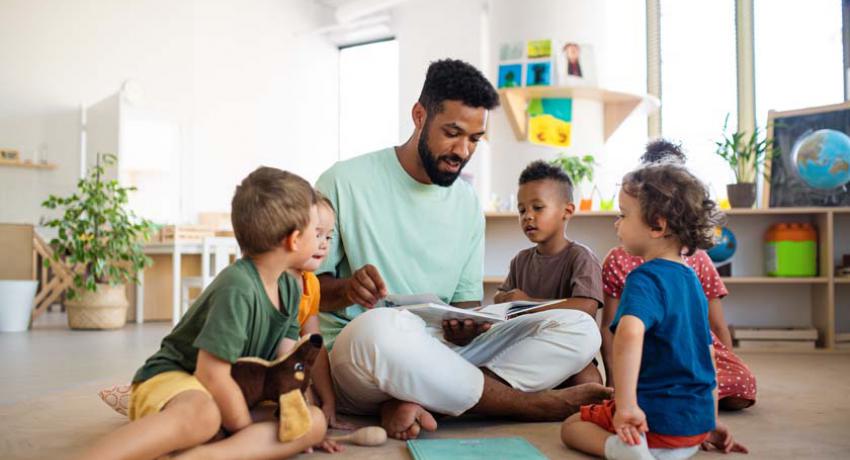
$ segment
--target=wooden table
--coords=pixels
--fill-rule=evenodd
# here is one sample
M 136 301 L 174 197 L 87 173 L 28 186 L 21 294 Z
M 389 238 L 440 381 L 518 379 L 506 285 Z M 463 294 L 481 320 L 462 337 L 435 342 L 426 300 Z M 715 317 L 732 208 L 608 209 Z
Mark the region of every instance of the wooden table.
M 166 255 L 171 255 L 171 314 L 172 323 L 176 325 L 181 317 L 180 311 L 181 297 L 181 281 L 183 274 L 182 255 L 201 255 L 203 245 L 199 242 L 183 242 L 177 241 L 168 243 L 149 243 L 144 246 L 144 253 L 149 256 Z M 144 320 L 144 294 L 145 290 L 144 281 L 145 275 L 144 271 L 139 271 L 139 284 L 135 294 L 135 321 L 141 324 Z

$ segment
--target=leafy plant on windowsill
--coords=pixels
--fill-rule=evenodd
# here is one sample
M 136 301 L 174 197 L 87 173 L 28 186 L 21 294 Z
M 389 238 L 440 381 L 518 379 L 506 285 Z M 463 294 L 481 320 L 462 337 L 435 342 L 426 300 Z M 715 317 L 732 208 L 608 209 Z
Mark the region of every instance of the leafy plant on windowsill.
M 84 289 L 95 293 L 98 284 L 118 285 L 130 282 L 136 284 L 138 272 L 153 263 L 142 251 L 142 243 L 150 238 L 154 226 L 149 220 L 139 218 L 127 208 L 129 192 L 135 191 L 135 187 L 121 187 L 116 180 L 103 180 L 105 167 L 115 163 L 116 155 L 99 153 L 96 166 L 91 169 L 86 177 L 78 180 L 76 192 L 65 198 L 51 195 L 41 205 L 49 210 L 64 209 L 62 217 L 50 220 L 44 225 L 57 230 L 58 235 L 50 241 L 54 260 L 63 262 L 74 271 L 73 286 L 68 289 L 68 299 L 75 299 Z
M 751 135 L 739 130 L 728 135 L 728 127 L 729 115 L 727 114 L 724 122 L 722 139 L 715 142 L 716 146 L 715 153 L 726 161 L 735 174 L 736 183 L 741 184 L 755 183 L 760 171 L 766 179 L 765 162 L 775 157 L 779 152 L 773 140 L 767 138 L 766 133 L 755 127 Z
M 586 155 L 581 157 L 577 156 L 570 156 L 562 153 L 555 159 L 551 163 L 560 167 L 567 173 L 576 188 L 583 182 L 592 182 L 594 177 L 595 159 L 592 155 Z

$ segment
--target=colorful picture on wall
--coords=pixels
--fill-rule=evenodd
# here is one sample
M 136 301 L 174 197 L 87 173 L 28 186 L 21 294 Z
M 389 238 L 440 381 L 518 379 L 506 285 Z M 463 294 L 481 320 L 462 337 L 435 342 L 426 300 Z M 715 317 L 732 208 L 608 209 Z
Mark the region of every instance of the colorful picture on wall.
M 549 98 L 545 99 L 531 99 L 527 109 L 529 117 L 529 141 L 535 144 L 559 147 L 566 147 L 570 145 L 571 141 L 572 99 L 568 98 Z
M 778 154 L 767 167 L 769 180 L 765 180 L 764 202 L 771 207 L 840 206 L 850 206 L 850 102 L 841 104 L 784 112 L 770 112 L 768 124 L 769 136 L 773 138 Z
M 587 44 L 582 44 L 572 41 L 565 41 L 561 46 L 559 51 L 556 55 L 557 80 L 557 84 L 562 85 L 595 84 L 595 64 L 592 46 Z
M 522 64 L 504 64 L 499 66 L 498 84 L 498 88 L 510 88 L 522 86 Z
M 527 64 L 526 73 L 526 86 L 551 86 L 551 62 L 547 61 L 540 61 L 538 62 L 531 62 Z
M 499 58 L 500 61 L 508 61 L 521 60 L 523 57 L 523 41 L 518 42 L 504 43 L 500 45 Z
M 527 59 L 546 58 L 551 57 L 552 53 L 551 47 L 552 41 L 548 39 L 543 40 L 532 40 L 528 41 L 527 48 Z

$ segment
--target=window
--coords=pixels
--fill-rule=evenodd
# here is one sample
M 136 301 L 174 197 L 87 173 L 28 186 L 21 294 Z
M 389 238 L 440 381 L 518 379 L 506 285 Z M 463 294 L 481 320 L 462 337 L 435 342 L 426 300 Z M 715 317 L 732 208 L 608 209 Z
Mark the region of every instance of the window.
M 399 80 L 398 57 L 398 44 L 396 40 L 382 41 L 342 48 L 340 52 L 339 71 L 339 93 L 340 127 L 339 146 L 340 160 L 344 160 L 358 155 L 396 144 L 398 140 L 398 94 Z
M 803 3 L 793 0 L 755 0 L 754 5 L 754 33 L 756 124 L 762 127 L 766 126 L 768 110 L 787 110 L 839 103 L 844 100 L 843 84 L 842 11 L 840 0 L 809 0 Z
M 721 137 L 724 119 L 729 115 L 729 128 L 737 129 L 737 102 L 735 8 L 735 0 L 716 0 L 708 2 L 662 0 L 660 4 L 660 38 L 662 101 L 662 136 L 676 142 L 681 142 L 688 157 L 688 167 L 710 186 L 715 197 L 726 195 L 725 184 L 732 183 L 734 176 L 727 164 L 714 153 L 714 141 Z

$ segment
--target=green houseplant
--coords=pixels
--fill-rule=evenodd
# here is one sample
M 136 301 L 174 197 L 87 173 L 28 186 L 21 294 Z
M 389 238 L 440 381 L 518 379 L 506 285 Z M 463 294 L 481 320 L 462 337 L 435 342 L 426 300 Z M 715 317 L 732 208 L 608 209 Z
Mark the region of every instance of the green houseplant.
M 722 139 L 715 142 L 716 146 L 715 153 L 726 161 L 735 174 L 736 184 L 727 184 L 727 195 L 732 207 L 739 207 L 748 208 L 753 206 L 756 196 L 756 180 L 760 172 L 765 174 L 765 162 L 776 154 L 772 139 L 768 139 L 765 133 L 757 127 L 750 133 L 739 131 L 728 134 L 728 126 L 729 114 L 724 122 Z
M 582 184 L 593 182 L 594 175 L 595 159 L 592 155 L 576 156 L 569 156 L 562 152 L 556 159 L 552 160 L 552 164 L 559 166 L 567 173 L 573 183 L 574 188 L 579 191 L 579 195 L 581 198 L 579 208 L 584 211 L 590 210 L 592 205 L 592 198 L 590 193 L 585 190 Z
M 74 271 L 73 285 L 68 289 L 65 304 L 68 311 L 69 327 L 76 329 L 108 329 L 122 327 L 125 323 L 128 304 L 124 283 L 138 283 L 137 274 L 152 262 L 142 251 L 142 242 L 150 237 L 154 226 L 149 220 L 137 218 L 132 211 L 127 209 L 128 194 L 136 188 L 120 186 L 116 180 L 104 180 L 105 167 L 115 163 L 115 154 L 99 154 L 96 165 L 77 184 L 77 191 L 64 198 L 51 195 L 41 205 L 50 210 L 63 209 L 61 216 L 46 222 L 46 226 L 57 230 L 57 236 L 50 241 L 54 260 L 63 262 Z

